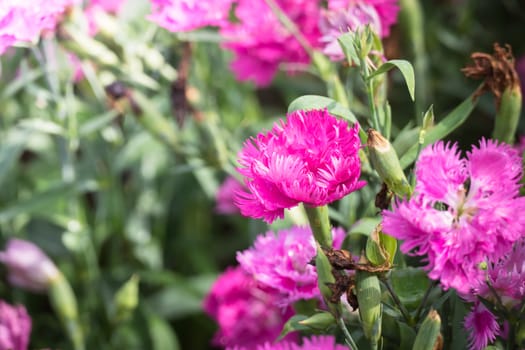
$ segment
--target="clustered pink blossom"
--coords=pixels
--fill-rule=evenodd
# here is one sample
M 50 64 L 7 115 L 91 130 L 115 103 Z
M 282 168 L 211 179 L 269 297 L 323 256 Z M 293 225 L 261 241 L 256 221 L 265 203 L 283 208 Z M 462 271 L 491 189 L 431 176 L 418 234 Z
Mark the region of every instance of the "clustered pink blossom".
M 310 263 L 316 257 L 316 244 L 311 229 L 307 227 L 294 227 L 276 232 L 269 231 L 257 237 L 252 247 L 242 252 L 237 253 L 237 259 L 242 268 L 253 276 L 260 283 L 277 291 L 281 296 L 279 304 L 286 305 L 302 299 L 319 298 L 321 293 L 318 288 L 316 267 Z M 332 233 L 336 250 L 340 248 L 345 236 L 345 231 L 340 228 L 334 228 Z
M 18 42 L 32 43 L 36 41 L 44 31 L 54 30 L 56 25 L 68 8 L 78 2 L 77 0 L 18 0 L 14 1 L 10 0 L 0 0 L 0 54 L 3 54 L 7 48 Z
M 226 349 L 229 350 L 348 350 L 347 347 L 336 343 L 335 337 L 327 335 L 322 336 L 314 336 L 310 338 L 304 338 L 302 345 L 293 342 L 285 341 L 280 341 L 276 343 L 271 343 L 267 342 L 258 346 L 254 348 L 249 348 L 237 346 Z
M 364 186 L 365 181 L 359 181 L 360 171 L 360 160 L 358 154 L 361 144 L 358 135 L 359 126 L 348 127 L 348 122 L 337 118 L 324 110 L 300 110 L 288 114 L 286 121 L 281 121 L 275 124 L 271 131 L 246 141 L 239 155 L 240 166 L 237 170 L 244 176 L 248 192 L 237 192 L 236 201 L 243 215 L 263 219 L 269 223 L 284 216 L 284 209 L 292 208 L 302 202 L 311 206 L 322 206 L 337 200 Z
M 496 337 L 502 333 L 496 315 L 492 314 L 486 307 L 477 300 L 478 296 L 495 304 L 499 303 L 511 313 L 516 311 L 525 298 L 525 238 L 516 243 L 511 252 L 496 262 L 488 264 L 485 274 L 485 278 L 479 281 L 477 285 L 473 287 L 473 294 L 467 297 L 468 300 L 474 300 L 475 304 L 472 310 L 467 316 L 465 320 L 465 328 L 469 331 L 471 350 L 482 350 L 490 343 L 494 341 Z
M 484 279 L 485 271 L 478 266 L 482 263 L 495 263 L 511 251 L 514 243 L 525 236 L 525 219 L 522 214 L 525 207 L 525 199 L 519 196 L 519 183 L 522 173 L 521 158 L 515 149 L 505 144 L 499 144 L 491 140 L 481 140 L 480 145 L 468 152 L 466 158 L 461 158 L 457 146 L 439 142 L 424 149 L 416 164 L 416 174 L 417 182 L 414 195 L 409 199 L 397 203 L 391 211 L 383 211 L 383 225 L 384 231 L 403 241 L 400 249 L 405 253 L 426 257 L 430 278 L 440 281 L 444 288 L 455 288 L 460 294 L 467 295 Z
M 232 176 L 228 176 L 220 186 L 216 194 L 216 203 L 215 212 L 222 214 L 237 214 L 240 212 L 238 207 L 234 204 L 234 197 L 235 193 L 243 190 L 244 188 L 242 184 L 236 179 Z
M 219 329 L 215 336 L 213 341 L 215 345 L 223 347 L 232 347 L 237 346 L 251 349 L 262 343 L 275 341 L 279 335 L 285 322 L 294 314 L 291 308 L 281 308 L 276 305 L 279 296 L 271 289 L 260 284 L 240 267 L 235 267 L 227 270 L 216 280 L 204 302 L 204 311 L 218 323 Z M 296 340 L 297 335 L 293 333 L 284 338 L 290 341 Z
M 388 36 L 391 27 L 396 21 L 399 8 L 396 0 L 328 0 L 328 10 L 322 9 L 322 0 L 273 0 L 279 11 L 297 28 L 297 33 L 292 33 L 265 0 L 228 0 L 210 1 L 182 0 L 151 0 L 153 8 L 150 18 L 161 26 L 175 32 L 188 31 L 207 26 L 217 26 L 224 41 L 223 46 L 233 52 L 234 58 L 231 66 L 238 80 L 252 80 L 259 86 L 264 86 L 269 84 L 280 67 L 285 66 L 287 71 L 292 72 L 311 63 L 307 49 L 324 49 L 329 54 L 335 50 L 341 55 L 340 50 L 336 47 L 339 34 L 370 23 L 382 37 Z
M 4 301 L 0 300 L 0 350 L 27 350 L 29 342 L 32 322 L 26 310 L 23 306 L 12 306 Z
M 173 32 L 182 32 L 189 31 L 206 26 L 218 26 L 226 23 L 228 19 L 230 9 L 234 0 L 151 0 L 152 4 L 152 13 L 149 18 L 159 25 Z
M 8 273 L 8 281 L 14 286 L 38 292 L 47 290 L 51 282 L 59 277 L 60 273 L 56 266 L 40 248 L 31 242 L 19 239 L 10 239 L 7 243 L 5 251 L 0 251 L 0 262 L 6 266 Z
M 328 10 L 323 11 L 320 23 L 320 28 L 322 35 L 319 41 L 324 44 L 323 52 L 333 60 L 340 60 L 344 58 L 343 52 L 337 40 L 341 34 L 350 31 L 354 31 L 368 25 L 381 37 L 387 37 L 390 33 L 390 27 L 396 23 L 399 7 L 396 0 L 332 0 L 328 2 Z

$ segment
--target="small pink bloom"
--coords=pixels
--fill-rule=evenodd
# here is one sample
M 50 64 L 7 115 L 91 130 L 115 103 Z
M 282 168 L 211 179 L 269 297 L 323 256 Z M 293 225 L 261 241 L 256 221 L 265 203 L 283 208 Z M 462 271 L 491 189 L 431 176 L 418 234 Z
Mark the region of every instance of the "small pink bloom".
M 27 313 L 26 309 L 22 306 L 12 306 L 4 301 L 0 300 L 0 350 L 27 350 L 31 331 L 31 319 Z
M 172 32 L 183 32 L 192 30 L 207 26 L 220 26 L 226 23 L 228 19 L 231 6 L 234 0 L 151 0 L 152 6 L 152 14 L 149 18 L 161 26 Z
M 235 205 L 234 201 L 234 197 L 235 193 L 243 190 L 244 188 L 242 184 L 236 179 L 232 176 L 228 176 L 219 188 L 216 194 L 216 207 L 215 209 L 217 213 L 228 215 L 231 214 L 236 214 L 240 213 L 239 208 Z
M 341 34 L 350 31 L 354 31 L 368 24 L 382 38 L 387 37 L 390 33 L 390 27 L 396 23 L 399 10 L 398 0 L 332 0 L 328 2 L 328 11 L 323 11 L 320 23 L 320 28 L 322 35 L 320 41 L 324 46 L 323 52 L 335 61 L 343 59 L 344 55 L 340 46 L 337 40 Z
M 287 341 L 280 341 L 276 343 L 271 343 L 267 342 L 254 348 L 236 347 L 231 348 L 227 348 L 227 350 L 348 350 L 349 348 L 343 345 L 337 344 L 335 338 L 329 335 L 323 335 L 319 336 L 313 336 L 310 338 L 303 338 L 303 344 L 301 345 Z
M 47 290 L 50 283 L 58 277 L 60 273 L 56 266 L 42 250 L 34 244 L 28 241 L 17 239 L 10 239 L 7 244 L 6 250 L 0 253 L 0 261 L 7 267 L 8 273 L 8 279 L 11 284 L 18 287 L 38 292 Z
M 243 269 L 252 275 L 258 282 L 279 292 L 282 298 L 277 302 L 281 305 L 287 305 L 302 299 L 320 298 L 320 294 L 317 283 L 317 272 L 315 266 L 310 263 L 316 257 L 316 244 L 311 229 L 307 227 L 293 227 L 289 229 L 281 230 L 276 233 L 270 231 L 257 237 L 252 248 L 237 253 L 237 259 Z M 345 236 L 344 229 L 337 228 L 332 230 L 335 249 L 340 248 Z
M 525 199 L 519 196 L 519 181 L 521 177 L 521 159 L 512 147 L 489 140 L 482 140 L 479 146 L 468 153 L 466 158 L 461 158 L 456 145 L 449 145 L 439 142 L 424 149 L 416 164 L 416 174 L 417 182 L 414 195 L 409 200 L 397 203 L 391 211 L 383 211 L 383 227 L 385 231 L 395 237 L 404 241 L 400 248 L 404 253 L 426 256 L 428 263 L 429 277 L 440 281 L 445 289 L 452 287 L 462 294 L 467 294 L 483 279 L 484 271 L 478 267 L 481 262 L 496 262 L 510 251 L 514 243 L 525 235 L 525 220 L 521 214 L 525 208 Z
M 482 350 L 496 339 L 496 337 L 500 332 L 500 327 L 495 316 L 481 303 L 477 303 L 468 315 L 466 316 L 464 324 L 465 328 L 469 331 L 469 348 L 472 350 Z
M 239 0 L 235 8 L 235 15 L 239 22 L 232 22 L 222 26 L 220 32 L 225 40 L 224 47 L 232 51 L 235 56 L 231 66 L 237 78 L 242 81 L 249 80 L 254 81 L 257 86 L 267 86 L 271 81 L 282 63 L 291 66 L 307 66 L 310 62 L 310 57 L 303 47 L 292 33 L 282 25 L 279 19 L 264 0 Z M 276 0 L 277 5 L 297 27 L 307 43 L 314 48 L 319 46 L 318 40 L 320 35 L 318 25 L 320 14 L 320 5 L 318 0 Z
M 279 335 L 285 322 L 294 314 L 291 308 L 281 308 L 276 305 L 279 296 L 272 290 L 260 284 L 239 267 L 227 269 L 214 283 L 204 302 L 204 309 L 209 316 L 216 320 L 219 326 L 219 330 L 214 338 L 214 344 L 223 347 L 245 347 L 252 349 L 258 344 L 275 341 Z M 284 338 L 290 341 L 296 340 L 297 336 L 293 333 Z
M 347 122 L 337 118 L 324 110 L 300 111 L 289 113 L 286 120 L 276 124 L 268 134 L 261 134 L 245 143 L 239 155 L 240 166 L 237 170 L 245 177 L 245 184 L 249 192 L 238 192 L 235 200 L 243 215 L 263 219 L 269 223 L 284 216 L 284 209 L 292 208 L 302 202 L 311 206 L 321 206 L 331 203 L 364 186 L 365 181 L 359 181 L 360 171 L 360 161 L 358 153 L 361 146 L 358 134 L 359 126 L 349 127 Z
M 3 54 L 7 48 L 13 45 L 17 42 L 23 42 L 30 43 L 36 41 L 44 31 L 54 30 L 57 23 L 68 8 L 78 2 L 77 0 L 19 0 L 15 1 L 5 0 L 0 0 L 0 54 Z

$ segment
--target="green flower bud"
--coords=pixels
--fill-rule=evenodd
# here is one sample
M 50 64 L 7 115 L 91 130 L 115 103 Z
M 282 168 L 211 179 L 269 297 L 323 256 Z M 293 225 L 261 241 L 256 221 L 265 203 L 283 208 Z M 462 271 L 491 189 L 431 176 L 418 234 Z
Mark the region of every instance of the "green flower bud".
M 370 235 L 368 238 L 366 245 L 366 257 L 373 265 L 377 266 L 387 264 L 387 262 L 390 266 L 393 262 L 394 256 L 397 249 L 397 241 L 395 238 L 390 236 L 383 233 L 381 225 L 378 225 Z
M 370 341 L 372 348 L 377 348 L 381 337 L 381 321 L 382 316 L 381 291 L 379 280 L 377 276 L 371 273 L 363 271 L 356 271 L 356 291 L 359 307 L 359 313 L 363 329 L 365 335 Z
M 115 321 L 121 321 L 129 318 L 137 306 L 139 301 L 138 295 L 139 295 L 138 287 L 139 281 L 139 277 L 136 275 L 132 275 L 130 279 L 125 283 L 120 288 L 116 293 L 114 297 L 114 302 L 116 310 L 115 317 Z
M 374 169 L 376 170 L 382 180 L 385 182 L 389 189 L 399 196 L 409 196 L 412 191 L 399 162 L 399 159 L 394 149 L 388 140 L 383 137 L 380 133 L 373 129 L 369 129 L 367 133 L 368 137 L 367 145 L 369 150 L 370 160 Z
M 441 321 L 440 317 L 437 311 L 432 309 L 428 314 L 426 318 L 423 322 L 418 332 L 412 350 L 431 350 L 435 349 L 437 350 L 442 348 L 442 338 L 440 333 Z

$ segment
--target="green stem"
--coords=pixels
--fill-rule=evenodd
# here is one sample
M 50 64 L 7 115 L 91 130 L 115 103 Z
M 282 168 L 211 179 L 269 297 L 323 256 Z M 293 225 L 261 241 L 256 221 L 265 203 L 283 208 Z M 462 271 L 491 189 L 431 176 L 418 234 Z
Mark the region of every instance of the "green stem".
M 350 346 L 352 350 L 358 350 L 358 348 L 356 344 L 346 326 L 342 317 L 338 317 L 337 320 L 338 324 L 344 335 L 347 342 Z
M 399 309 L 405 320 L 408 325 L 412 325 L 413 321 L 410 316 L 407 310 L 400 300 L 399 298 L 393 289 L 388 280 L 382 280 L 383 284 L 385 285 L 391 296 L 393 300 Z
M 419 322 L 419 319 L 424 306 L 426 306 L 425 305 L 430 294 L 430 293 L 437 284 L 437 282 L 435 281 L 433 282 L 432 282 L 426 291 L 424 296 L 416 311 L 415 320 L 416 323 Z
M 328 213 L 328 207 L 326 206 L 313 207 L 306 204 L 304 204 L 304 208 L 308 218 L 314 236 L 321 246 L 325 248 L 332 248 L 332 237 Z

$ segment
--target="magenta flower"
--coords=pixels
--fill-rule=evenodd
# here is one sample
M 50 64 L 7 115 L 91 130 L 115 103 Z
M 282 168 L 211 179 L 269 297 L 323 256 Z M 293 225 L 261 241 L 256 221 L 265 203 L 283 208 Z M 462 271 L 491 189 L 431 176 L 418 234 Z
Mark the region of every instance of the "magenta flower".
M 341 34 L 350 31 L 354 31 L 368 24 L 381 37 L 385 37 L 389 35 L 391 26 L 396 23 L 399 10 L 396 0 L 333 0 L 328 2 L 329 6 L 328 11 L 324 11 L 320 22 L 320 28 L 322 35 L 320 41 L 324 46 L 323 52 L 330 57 L 334 61 L 343 59 L 344 55 L 340 46 L 337 40 Z
M 359 126 L 349 127 L 347 122 L 336 118 L 324 110 L 312 110 L 308 111 L 296 111 L 287 115 L 287 120 L 276 123 L 270 132 L 247 141 L 239 154 L 240 166 L 237 170 L 245 177 L 245 183 L 249 192 L 237 192 L 236 201 L 243 215 L 263 219 L 269 223 L 284 216 L 284 210 L 295 206 L 302 202 L 311 206 L 321 206 L 335 201 L 364 186 L 365 181 L 359 181 L 360 171 L 360 163 L 358 152 L 361 146 L 358 134 Z
M 78 2 L 77 0 L 20 0 L 14 1 L 4 0 L 0 0 L 0 54 L 3 54 L 7 48 L 19 42 L 31 43 L 37 41 L 42 32 L 48 30 L 54 30 L 57 23 L 68 8 Z
M 152 13 L 149 18 L 161 26 L 172 32 L 185 32 L 207 26 L 219 26 L 225 24 L 228 19 L 231 6 L 234 0 L 151 0 L 152 6 Z
M 235 193 L 244 190 L 243 185 L 236 179 L 232 176 L 228 176 L 219 188 L 216 194 L 216 204 L 215 211 L 218 213 L 227 215 L 232 214 L 236 214 L 240 213 L 239 208 L 235 205 L 234 201 L 234 197 Z
M 524 209 L 525 199 L 519 196 L 519 182 L 521 175 L 521 159 L 515 150 L 507 145 L 488 140 L 481 140 L 479 147 L 475 147 L 467 154 L 467 158 L 460 158 L 457 146 L 439 142 L 423 150 L 416 164 L 416 174 L 417 182 L 414 195 L 410 199 L 397 203 L 391 211 L 383 211 L 383 225 L 384 231 L 395 237 L 404 241 L 400 248 L 404 253 L 425 256 L 428 262 L 429 277 L 440 281 L 445 290 L 451 287 L 463 294 L 468 294 L 485 275 L 479 264 L 497 261 L 511 250 L 514 243 L 525 235 L 525 221 L 522 213 Z
M 472 350 L 482 350 L 496 339 L 496 336 L 500 334 L 500 327 L 495 316 L 481 303 L 477 303 L 466 317 L 464 323 L 465 328 L 469 331 L 469 348 Z
M 333 336 L 325 335 L 320 336 L 314 336 L 310 338 L 303 338 L 303 344 L 301 345 L 287 341 L 280 341 L 276 343 L 271 343 L 267 342 L 254 348 L 248 348 L 237 346 L 226 349 L 229 350 L 348 350 L 348 347 L 338 344 Z
M 47 290 L 50 283 L 59 277 L 60 273 L 55 265 L 45 254 L 39 247 L 28 241 L 17 239 L 10 239 L 7 244 L 6 250 L 0 253 L 0 262 L 6 265 L 8 272 L 8 279 L 11 284 L 18 287 L 38 292 Z
M 257 283 L 252 277 L 239 267 L 227 269 L 214 283 L 204 302 L 204 311 L 218 323 L 219 329 L 213 340 L 215 345 L 223 347 L 232 347 L 237 346 L 251 348 L 266 341 L 271 342 L 275 341 L 281 331 L 284 324 L 293 314 L 291 308 L 281 308 L 275 305 L 279 296 L 272 290 Z M 296 340 L 297 335 L 293 333 L 284 338 L 290 341 Z
M 27 350 L 31 331 L 31 319 L 23 306 L 12 306 L 4 301 L 0 300 L 0 350 Z
M 221 28 L 221 34 L 225 39 L 224 47 L 234 52 L 235 58 L 230 66 L 239 80 L 253 80 L 257 86 L 266 86 L 271 82 L 280 65 L 295 66 L 307 66 L 310 62 L 310 57 L 294 35 L 282 25 L 280 21 L 264 0 L 239 0 L 235 8 L 235 16 L 240 21 L 229 23 Z M 320 35 L 318 25 L 320 13 L 320 0 L 275 0 L 279 7 L 297 27 L 306 42 L 314 48 L 319 46 L 318 40 Z
M 310 262 L 316 257 L 316 244 L 311 229 L 307 227 L 293 227 L 289 229 L 281 230 L 276 233 L 269 231 L 257 237 L 252 248 L 237 253 L 237 260 L 244 270 L 253 276 L 258 282 L 279 292 L 282 298 L 277 302 L 283 306 L 302 299 L 320 298 L 320 292 L 317 285 L 317 270 Z M 340 248 L 346 232 L 340 228 L 332 229 L 335 249 Z

